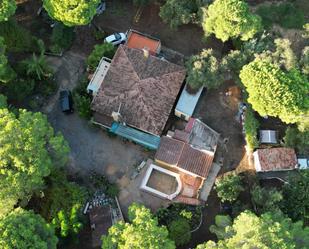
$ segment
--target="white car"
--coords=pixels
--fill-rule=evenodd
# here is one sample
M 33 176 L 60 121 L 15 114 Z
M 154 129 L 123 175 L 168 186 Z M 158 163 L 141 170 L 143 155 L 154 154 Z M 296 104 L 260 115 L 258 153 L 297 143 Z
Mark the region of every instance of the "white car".
M 120 44 L 123 44 L 127 39 L 127 37 L 125 33 L 115 33 L 105 38 L 104 42 L 108 43 L 112 43 L 115 47 L 116 46 Z

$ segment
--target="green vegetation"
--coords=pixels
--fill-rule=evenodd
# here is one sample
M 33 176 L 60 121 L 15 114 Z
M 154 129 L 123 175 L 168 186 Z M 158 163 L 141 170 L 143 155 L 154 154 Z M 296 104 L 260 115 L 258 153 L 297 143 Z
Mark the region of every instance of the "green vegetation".
M 9 17 L 13 15 L 14 14 L 17 7 L 16 4 L 15 0 L 2 0 L 0 6 L 0 22 L 7 21 Z
M 242 0 L 216 0 L 207 8 L 202 8 L 203 13 L 202 22 L 202 26 L 204 30 L 206 37 L 214 33 L 216 37 L 224 42 L 230 39 L 234 39 L 239 38 L 244 41 L 245 41 L 253 37 L 256 33 L 262 29 L 261 21 L 260 17 L 251 13 L 248 6 L 246 2 Z
M 171 240 L 175 241 L 176 246 L 184 245 L 188 243 L 189 242 L 191 238 L 190 225 L 187 219 L 183 218 L 179 218 L 179 219 L 173 221 L 169 224 L 168 228 L 169 232 L 169 236 Z
M 58 240 L 54 233 L 54 229 L 44 221 L 44 219 L 32 211 L 27 211 L 19 208 L 16 209 L 0 220 L 0 247 L 4 249 L 29 249 L 27 248 L 36 249 L 56 249 Z
M 90 95 L 88 94 L 87 90 L 88 82 L 89 84 L 87 77 L 83 77 L 80 81 L 77 87 L 74 89 L 73 94 L 73 98 L 74 104 L 78 112 L 79 116 L 86 119 L 90 119 L 92 117 L 91 104 L 92 99 Z
M 252 202 L 254 206 L 254 209 L 257 214 L 261 214 L 267 212 L 274 212 L 276 213 L 280 211 L 279 205 L 283 198 L 283 196 L 281 192 L 274 188 L 264 188 L 258 185 L 255 185 L 251 191 L 251 196 Z
M 56 166 L 61 166 L 66 160 L 69 149 L 67 144 L 60 134 L 56 135 L 47 120 L 46 116 L 40 113 L 32 113 L 20 109 L 18 117 L 11 113 L 6 109 L 0 109 L 0 141 L 1 145 L 0 152 L 0 167 L 1 171 L 0 180 L 0 217 L 3 216 L 13 209 L 14 206 L 21 202 L 27 203 L 32 194 L 36 191 L 40 191 L 44 186 L 44 178 L 50 174 L 52 168 Z
M 293 223 L 290 219 L 285 217 L 280 213 L 267 213 L 263 214 L 259 217 L 253 213 L 248 211 L 245 211 L 238 216 L 234 221 L 232 225 L 226 224 L 225 228 L 221 230 L 220 236 L 218 242 L 209 241 L 203 245 L 199 245 L 196 249 L 207 249 L 214 248 L 218 249 L 245 248 L 261 248 L 265 249 L 292 248 L 308 248 L 309 244 L 309 227 L 304 227 L 302 222 Z
M 63 23 L 64 25 L 69 26 L 86 25 L 90 23 L 96 13 L 96 9 L 101 0 L 43 0 L 43 5 L 45 9 L 48 13 L 50 17 Z
M 103 236 L 102 242 L 102 249 L 111 249 L 115 248 L 122 249 L 130 248 L 149 249 L 175 249 L 175 245 L 173 241 L 168 238 L 168 231 L 166 227 L 162 227 L 158 226 L 158 222 L 156 218 L 153 217 L 150 210 L 139 204 L 133 203 L 129 208 L 128 216 L 131 223 L 127 223 L 121 222 L 117 223 L 110 228 L 107 236 Z
M 149 4 L 154 0 L 133 0 L 133 4 L 139 6 L 144 6 Z
M 309 152 L 309 130 L 300 131 L 300 130 L 294 127 L 288 127 L 286 130 L 284 138 L 284 145 L 287 147 L 295 148 L 299 154 L 307 155 Z
M 249 150 L 252 151 L 259 146 L 259 142 L 257 136 L 259 126 L 259 122 L 255 117 L 254 113 L 251 107 L 248 107 L 245 112 L 245 122 L 244 120 L 245 137 L 246 143 Z
M 308 193 L 309 183 L 309 172 L 305 170 L 299 172 L 299 174 L 292 176 L 289 180 L 289 184 L 285 184 L 283 188 L 283 200 L 281 209 L 285 213 L 294 221 L 303 220 L 307 226 L 309 223 L 309 197 Z
M 26 72 L 27 76 L 29 76 L 33 79 L 37 80 L 41 80 L 44 78 L 48 78 L 52 76 L 51 70 L 48 66 L 46 60 L 46 58 L 42 52 L 39 56 L 38 56 L 34 54 L 29 59 L 25 59 L 22 63 L 23 63 L 25 68 L 26 68 Z
M 307 78 L 300 73 L 296 68 L 286 72 L 282 70 L 279 66 L 272 63 L 266 58 L 256 58 L 254 61 L 243 67 L 240 74 L 240 78 L 248 93 L 249 94 L 248 101 L 257 112 L 262 116 L 270 115 L 269 116 L 279 117 L 283 122 L 290 123 L 302 122 L 303 117 L 308 112 L 309 106 L 309 101 L 307 97 L 307 94 L 309 90 L 309 83 Z
M 59 53 L 70 48 L 72 44 L 75 37 L 74 30 L 74 28 L 65 26 L 61 23 L 57 23 L 53 29 L 52 32 L 51 41 L 52 45 L 50 46 L 50 50 L 54 53 Z
M 240 175 L 238 175 L 234 172 L 230 172 L 217 179 L 215 183 L 215 189 L 219 198 L 220 198 L 221 202 L 232 202 L 236 201 L 239 195 L 244 189 L 242 185 L 242 179 Z
M 5 56 L 6 50 L 6 45 L 4 44 L 4 40 L 0 35 L 0 83 L 6 83 L 12 80 L 16 77 L 16 73 L 14 71 L 10 66 L 8 63 L 8 61 L 6 55 Z
M 209 230 L 211 231 L 209 232 L 216 234 L 217 238 L 220 239 L 224 239 L 226 236 L 226 227 L 231 226 L 232 224 L 232 220 L 229 216 L 225 215 L 217 215 L 215 218 L 215 224 L 210 226 Z
M 220 64 L 216 57 L 215 57 L 214 53 L 212 49 L 204 49 L 200 54 L 191 56 L 186 63 L 187 72 L 188 76 L 187 77 L 187 81 L 191 88 L 198 89 L 203 86 L 207 87 L 209 89 L 216 88 L 223 83 L 223 77 L 220 71 Z
M 113 197 L 111 198 L 118 196 L 119 192 L 119 188 L 118 188 L 117 184 L 109 182 L 106 176 L 94 173 L 94 174 L 91 175 L 91 181 L 95 189 L 100 189 L 110 197 Z
M 256 13 L 262 17 L 262 22 L 265 28 L 270 28 L 273 24 L 277 24 L 283 27 L 284 28 L 292 28 L 301 29 L 305 22 L 304 14 L 301 9 L 297 8 L 296 8 L 294 4 L 290 2 L 284 2 L 286 3 L 272 4 L 268 5 L 270 4 L 260 6 L 257 10 Z
M 308 78 L 309 76 L 309 46 L 307 46 L 303 49 L 301 57 L 300 62 L 301 69 L 303 74 L 307 75 Z
M 106 57 L 112 59 L 116 51 L 116 48 L 110 43 L 102 43 L 104 44 L 96 45 L 95 46 L 93 50 L 89 56 L 87 60 L 87 64 L 90 69 L 91 70 L 95 70 L 99 63 L 102 58 L 102 57 Z
M 198 7 L 195 1 L 193 0 L 167 0 L 164 5 L 160 8 L 160 12 L 159 14 L 162 19 L 165 23 L 169 23 L 169 24 L 172 29 L 176 29 L 178 26 L 196 21 L 196 12 L 198 11 Z

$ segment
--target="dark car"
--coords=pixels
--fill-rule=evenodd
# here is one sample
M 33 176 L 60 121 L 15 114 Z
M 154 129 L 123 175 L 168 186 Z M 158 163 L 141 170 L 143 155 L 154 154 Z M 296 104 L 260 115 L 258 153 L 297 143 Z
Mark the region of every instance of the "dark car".
M 70 91 L 68 90 L 64 90 L 60 92 L 60 105 L 62 112 L 67 113 L 73 113 L 73 104 L 72 95 Z

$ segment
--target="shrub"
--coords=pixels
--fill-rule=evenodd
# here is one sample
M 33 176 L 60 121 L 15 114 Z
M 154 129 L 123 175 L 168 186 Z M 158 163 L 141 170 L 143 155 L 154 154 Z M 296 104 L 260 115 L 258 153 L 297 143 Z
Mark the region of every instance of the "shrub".
M 32 94 L 35 86 L 35 81 L 30 79 L 18 79 L 13 81 L 12 81 L 7 84 L 6 83 L 5 89 L 6 95 L 10 101 L 22 101 L 27 97 Z
M 245 116 L 244 129 L 245 127 L 245 139 L 249 150 L 253 150 L 259 146 L 259 143 L 257 137 L 257 131 L 259 127 L 259 123 L 257 119 L 255 118 L 254 113 L 251 107 L 250 107 L 246 109 Z
M 241 176 L 236 174 L 235 172 L 225 174 L 223 177 L 217 179 L 215 183 L 215 189 L 217 192 L 217 194 L 221 201 L 222 202 L 228 201 L 229 202 L 233 202 L 237 199 L 239 195 L 244 189 L 242 185 L 242 180 Z
M 98 65 L 102 57 L 112 58 L 114 56 L 116 49 L 112 44 L 108 43 L 104 43 L 100 45 L 95 45 L 94 49 L 93 50 L 89 56 L 87 60 L 87 64 L 91 70 L 94 70 Z
M 4 22 L 0 22 L 0 35 L 4 38 L 6 46 L 7 46 L 7 50 L 11 52 L 36 52 L 38 48 L 37 45 L 37 39 L 33 36 L 30 33 L 30 32 L 18 25 L 16 21 L 12 19 L 8 20 L 10 21 Z
M 305 155 L 309 154 L 309 130 L 301 131 L 296 128 L 292 127 L 288 127 L 286 130 L 284 140 L 284 145 L 287 147 L 291 147 L 296 149 L 297 150 L 299 154 L 303 154 Z
M 301 29 L 302 27 L 305 23 L 304 13 L 299 9 L 295 7 L 292 3 L 287 2 L 285 3 L 266 5 L 264 5 L 260 6 L 257 10 L 257 14 L 261 16 L 264 27 L 269 28 L 270 28 L 272 24 L 278 24 L 284 28 L 292 28 Z
M 51 39 L 51 43 L 53 44 L 51 50 L 53 49 L 54 51 L 57 50 L 61 49 L 66 50 L 70 48 L 73 42 L 75 36 L 74 33 L 74 28 L 65 26 L 61 23 L 57 23 L 53 29 Z
M 79 116 L 86 119 L 90 119 L 92 115 L 91 107 L 91 98 L 88 96 L 81 95 L 77 93 L 76 92 L 73 96 L 73 98 L 74 104 L 78 112 Z
M 188 243 L 190 241 L 191 237 L 190 226 L 188 221 L 184 218 L 180 218 L 171 222 L 168 227 L 169 233 L 169 237 L 174 241 L 175 241 L 176 246 L 184 245 Z
M 114 197 L 118 196 L 119 192 L 119 189 L 117 185 L 115 184 L 113 184 L 109 183 L 107 187 L 107 192 L 106 190 L 107 195 L 111 196 L 109 197 Z

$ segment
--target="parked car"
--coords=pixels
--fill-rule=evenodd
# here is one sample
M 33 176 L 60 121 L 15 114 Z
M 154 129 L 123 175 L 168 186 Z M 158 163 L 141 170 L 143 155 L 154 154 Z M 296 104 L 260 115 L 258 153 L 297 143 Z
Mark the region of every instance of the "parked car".
M 123 44 L 127 39 L 127 37 L 125 33 L 115 33 L 105 38 L 104 42 L 108 43 L 112 43 L 115 47 L 116 46 L 120 44 Z
M 106 4 L 105 0 L 102 0 L 98 5 L 96 10 L 96 14 L 99 15 L 103 13 L 106 9 Z
M 64 90 L 60 92 L 60 105 L 62 112 L 67 113 L 73 113 L 73 101 L 71 92 L 68 90 Z

